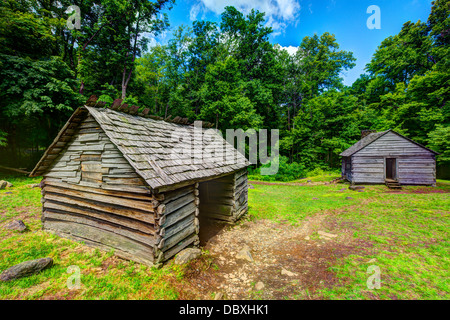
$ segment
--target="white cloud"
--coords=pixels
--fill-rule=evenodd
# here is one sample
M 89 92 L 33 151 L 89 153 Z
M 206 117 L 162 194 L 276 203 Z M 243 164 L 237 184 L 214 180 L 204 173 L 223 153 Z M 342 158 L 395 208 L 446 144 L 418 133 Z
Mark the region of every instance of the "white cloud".
M 289 55 L 294 56 L 296 53 L 298 49 L 299 48 L 294 46 L 290 46 L 286 47 L 280 46 L 280 49 L 282 49 L 286 50 L 289 54 Z
M 272 27 L 275 36 L 284 32 L 288 24 L 296 23 L 300 13 L 301 7 L 298 0 L 255 0 L 251 1 L 233 0 L 197 0 L 198 2 L 192 6 L 190 13 L 191 20 L 195 20 L 200 11 L 204 12 L 209 11 L 213 12 L 217 14 L 221 14 L 226 6 L 233 6 L 245 14 L 248 14 L 253 8 L 265 13 L 266 25 Z

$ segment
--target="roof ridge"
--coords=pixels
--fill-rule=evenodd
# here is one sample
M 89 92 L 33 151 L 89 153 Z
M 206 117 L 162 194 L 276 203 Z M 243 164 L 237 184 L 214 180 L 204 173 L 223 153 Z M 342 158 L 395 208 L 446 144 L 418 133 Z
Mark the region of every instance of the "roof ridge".
M 130 106 L 126 103 L 122 103 L 124 99 L 115 99 L 111 105 L 107 107 L 107 102 L 103 101 L 98 101 L 98 97 L 95 95 L 91 95 L 87 101 L 86 100 L 85 106 L 97 108 L 106 108 L 123 113 L 146 118 L 163 121 L 170 123 L 180 124 L 193 126 L 194 124 L 190 122 L 188 118 L 177 116 L 172 119 L 172 115 L 167 116 L 166 118 L 155 115 L 149 114 L 150 110 L 149 108 L 144 108 L 140 113 L 139 111 L 140 107 L 135 105 Z M 215 125 L 209 122 L 202 121 L 202 126 L 207 128 L 211 128 Z

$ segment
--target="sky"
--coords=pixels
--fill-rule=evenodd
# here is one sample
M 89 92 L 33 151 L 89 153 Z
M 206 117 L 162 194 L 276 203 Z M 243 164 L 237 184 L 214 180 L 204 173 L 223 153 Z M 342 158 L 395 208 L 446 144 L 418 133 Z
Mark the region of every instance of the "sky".
M 173 32 L 181 25 L 191 25 L 194 20 L 206 20 L 220 22 L 220 16 L 225 6 L 234 6 L 246 15 L 252 8 L 266 13 L 266 25 L 272 27 L 273 32 L 269 39 L 271 43 L 280 45 L 290 52 L 294 52 L 305 36 L 322 35 L 325 31 L 335 35 L 341 50 L 352 51 L 356 60 L 356 66 L 352 69 L 341 74 L 345 85 L 351 85 L 364 71 L 365 65 L 370 61 L 373 54 L 384 39 L 398 33 L 406 22 L 410 21 L 415 22 L 419 20 L 426 22 L 431 10 L 431 0 L 256 0 L 250 1 L 228 0 L 176 0 L 173 10 L 167 11 L 170 25 L 170 30 L 155 38 L 158 43 L 165 44 L 171 37 Z M 379 7 L 379 29 L 368 29 L 367 20 L 373 23 L 373 17 L 374 11 L 367 9 L 373 5 Z

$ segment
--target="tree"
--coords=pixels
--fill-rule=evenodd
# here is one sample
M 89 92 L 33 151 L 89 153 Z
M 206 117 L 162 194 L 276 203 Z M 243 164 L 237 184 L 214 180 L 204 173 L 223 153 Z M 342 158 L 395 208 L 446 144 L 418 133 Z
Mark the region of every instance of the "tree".
M 228 129 L 235 128 L 242 128 L 244 131 L 250 128 L 257 129 L 262 125 L 262 118 L 257 113 L 250 99 L 244 95 L 244 83 L 241 79 L 241 75 L 238 69 L 238 62 L 232 57 L 228 57 L 223 60 L 219 60 L 214 64 L 208 66 L 204 84 L 201 90 L 202 101 L 204 105 L 200 114 L 200 118 L 216 124 L 216 128 Z
M 440 153 L 437 159 L 438 163 L 443 164 L 450 164 L 450 126 L 446 125 L 437 125 L 435 130 L 431 131 L 428 135 L 430 139 L 429 147 L 436 151 Z

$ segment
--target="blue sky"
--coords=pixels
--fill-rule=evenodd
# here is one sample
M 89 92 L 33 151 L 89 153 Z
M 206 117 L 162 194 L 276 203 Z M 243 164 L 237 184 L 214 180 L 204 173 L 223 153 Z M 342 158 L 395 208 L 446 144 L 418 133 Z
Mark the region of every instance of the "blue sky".
M 342 74 L 345 84 L 350 85 L 364 72 L 364 68 L 383 39 L 396 34 L 400 31 L 403 24 L 408 21 L 426 21 L 431 10 L 431 0 L 290 0 L 258 0 L 250 1 L 228 0 L 178 0 L 172 10 L 167 12 L 171 26 L 170 31 L 155 39 L 161 43 L 165 43 L 170 38 L 173 31 L 180 25 L 191 25 L 193 20 L 201 20 L 220 21 L 220 14 L 225 6 L 232 5 L 246 14 L 253 8 L 266 13 L 266 23 L 275 30 L 269 40 L 293 51 L 299 45 L 304 37 L 327 32 L 335 34 L 341 50 L 352 51 L 357 59 L 355 68 Z M 367 8 L 372 5 L 380 7 L 381 21 L 381 29 L 368 29 L 366 23 L 371 14 L 367 13 Z

